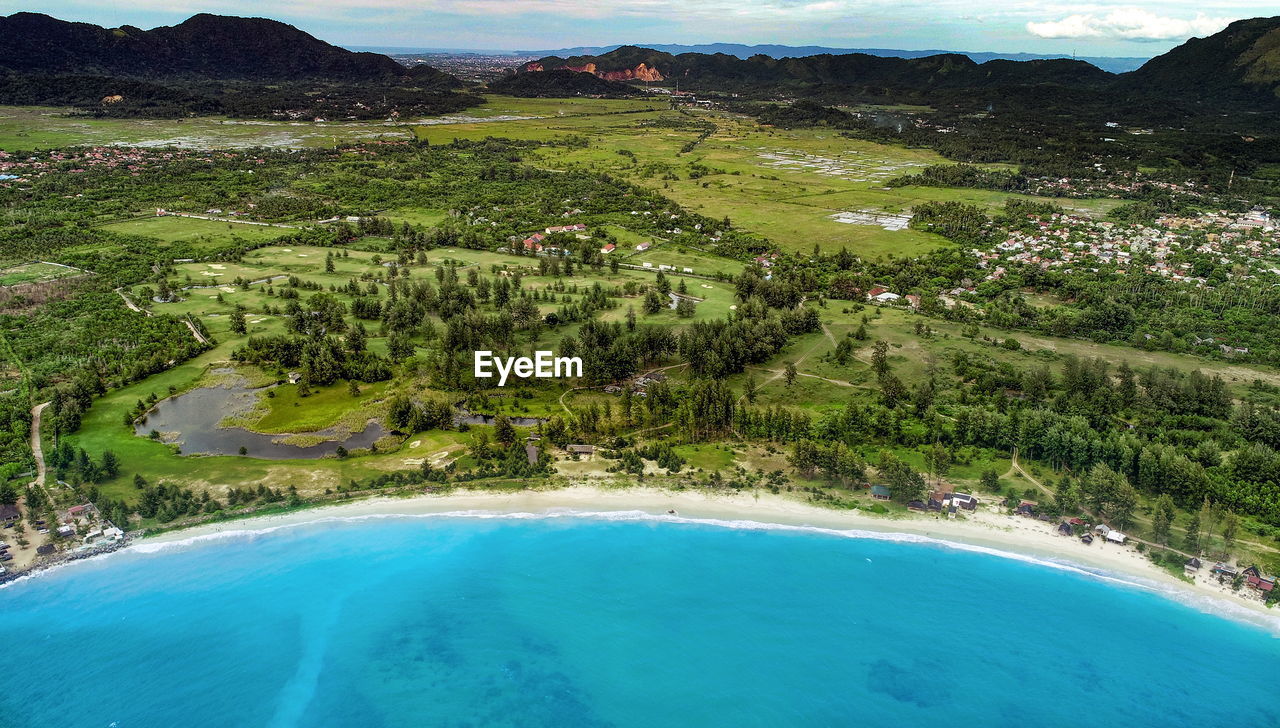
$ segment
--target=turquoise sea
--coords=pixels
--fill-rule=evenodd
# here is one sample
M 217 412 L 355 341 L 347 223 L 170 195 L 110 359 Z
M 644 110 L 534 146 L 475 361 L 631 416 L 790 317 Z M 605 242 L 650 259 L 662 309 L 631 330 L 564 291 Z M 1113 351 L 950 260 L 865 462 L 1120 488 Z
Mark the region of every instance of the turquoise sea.
M 235 533 L 178 545 L 148 544 L 0 587 L 0 633 L 3 637 L 0 725 L 106 728 L 225 726 L 1014 726 L 1280 726 L 1280 641 L 1267 629 L 1206 614 L 1150 591 L 1063 568 L 940 545 L 800 529 L 769 529 L 645 518 L 635 517 L 388 517 L 325 521 L 256 534 Z

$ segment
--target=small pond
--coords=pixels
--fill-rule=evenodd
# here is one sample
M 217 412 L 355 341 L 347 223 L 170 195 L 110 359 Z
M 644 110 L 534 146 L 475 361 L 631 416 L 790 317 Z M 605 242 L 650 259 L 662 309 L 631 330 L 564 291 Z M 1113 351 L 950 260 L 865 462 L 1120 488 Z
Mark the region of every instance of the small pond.
M 307 447 L 280 443 L 287 435 L 257 433 L 238 427 L 218 427 L 219 422 L 226 417 L 252 408 L 258 395 L 256 391 L 240 385 L 229 386 L 200 388 L 160 401 L 147 415 L 146 422 L 135 426 L 135 433 L 145 437 L 155 430 L 167 436 L 176 434 L 175 441 L 184 454 L 235 455 L 244 447 L 247 456 L 262 459 L 314 459 L 333 454 L 340 445 L 349 450 L 369 447 L 388 432 L 377 421 L 370 421 L 363 431 L 352 434 L 323 430 L 310 434 L 332 438 Z
M 492 425 L 496 419 L 495 415 L 479 413 L 473 413 L 462 407 L 458 407 L 454 419 L 455 426 L 462 425 Z M 519 427 L 534 427 L 547 421 L 542 418 L 530 417 L 508 416 L 513 425 Z

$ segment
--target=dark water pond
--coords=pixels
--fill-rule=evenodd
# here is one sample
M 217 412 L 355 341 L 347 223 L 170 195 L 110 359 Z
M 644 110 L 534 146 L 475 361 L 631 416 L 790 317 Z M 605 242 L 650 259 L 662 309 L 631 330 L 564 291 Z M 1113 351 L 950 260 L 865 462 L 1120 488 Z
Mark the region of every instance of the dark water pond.
M 135 426 L 136 434 L 146 437 L 154 430 L 164 434 L 177 433 L 176 440 L 185 454 L 238 455 L 241 447 L 245 447 L 247 456 L 263 459 L 316 459 L 334 453 L 340 445 L 348 449 L 366 448 L 388 433 L 381 424 L 371 421 L 363 431 L 354 434 L 338 433 L 325 430 L 310 434 L 331 438 L 314 445 L 300 446 L 276 442 L 286 436 L 257 433 L 238 427 L 223 428 L 217 425 L 223 418 L 245 411 L 253 406 L 257 396 L 254 391 L 240 386 L 196 389 L 161 401 L 148 414 L 146 422 Z
M 496 415 L 473 413 L 459 406 L 454 419 L 455 425 L 493 425 Z M 514 426 L 521 427 L 534 427 L 547 421 L 542 418 L 528 417 L 508 416 Z

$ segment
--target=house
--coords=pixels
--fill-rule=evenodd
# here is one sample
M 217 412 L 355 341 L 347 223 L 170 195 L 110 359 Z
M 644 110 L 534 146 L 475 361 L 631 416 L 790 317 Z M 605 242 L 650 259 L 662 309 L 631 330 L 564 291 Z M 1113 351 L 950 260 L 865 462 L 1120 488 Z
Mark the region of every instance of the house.
M 603 391 L 608 394 L 619 394 L 622 392 L 622 388 L 617 385 L 606 385 Z
M 886 288 L 876 286 L 867 291 L 866 296 L 869 299 L 873 299 L 878 296 L 886 292 L 887 290 Z
M 1184 571 L 1187 575 L 1192 576 L 1202 568 L 1202 563 L 1197 557 L 1192 557 L 1184 563 Z
M 1112 529 L 1107 532 L 1105 537 L 1107 541 L 1119 544 L 1124 544 L 1127 538 L 1125 534 L 1116 529 Z
M 1074 535 L 1074 531 L 1070 523 L 1065 522 L 1059 523 L 1058 530 L 1059 534 L 1065 536 L 1070 537 Z
M 979 504 L 979 500 L 970 494 L 962 493 L 948 493 L 944 496 L 944 500 L 949 501 L 954 505 L 958 506 L 966 510 L 975 510 Z
M 571 444 L 566 447 L 567 452 L 574 455 L 584 455 L 589 456 L 594 453 L 594 446 L 587 444 Z
M 1270 592 L 1276 587 L 1276 579 L 1264 577 L 1256 566 L 1250 566 L 1242 572 L 1245 578 L 1245 583 L 1248 587 L 1265 594 Z
M 890 489 L 881 485 L 875 485 L 871 487 L 871 494 L 874 499 L 879 500 L 889 500 L 891 495 Z
M 912 309 L 919 309 L 921 302 L 920 296 L 912 294 L 908 294 L 905 298 L 909 304 Z
M 946 500 L 951 494 L 944 494 L 940 491 L 934 491 L 929 494 L 927 502 L 928 509 L 934 511 L 941 512 Z
M 1080 538 L 1081 542 L 1087 545 L 1091 545 L 1093 541 L 1093 537 L 1090 533 L 1085 533 Z
M 1030 517 L 1035 517 L 1037 503 L 1032 501 L 1022 500 L 1016 509 L 1015 512 L 1019 515 Z
M 1233 579 L 1237 576 L 1237 570 L 1233 567 L 1222 562 L 1217 562 L 1211 570 L 1211 573 L 1217 575 L 1221 578 L 1223 577 Z
M 69 525 L 63 525 L 58 527 L 56 532 L 59 537 L 68 538 L 75 534 L 75 530 L 73 526 Z
M 302 377 L 301 373 L 297 372 L 289 372 L 287 375 L 287 380 L 289 384 L 297 384 L 301 381 Z
M 52 555 L 56 551 L 56 547 L 51 544 L 46 544 L 37 547 L 37 555 L 42 556 Z
M 615 244 L 611 243 L 605 244 L 600 250 L 602 254 L 607 254 L 613 252 L 616 248 Z
M 18 508 L 15 504 L 0 504 L 0 521 L 7 522 L 15 520 L 20 517 L 20 512 Z
M 651 246 L 651 242 L 643 242 L 635 246 L 635 250 L 641 252 L 648 250 Z
M 916 512 L 922 512 L 927 511 L 928 507 L 923 501 L 917 500 L 913 500 L 907 504 L 908 510 Z
M 687 274 L 691 274 L 693 273 L 693 269 L 688 267 L 682 267 L 682 272 Z
M 540 449 L 535 445 L 530 443 L 525 445 L 525 449 L 527 460 L 530 465 L 537 465 L 540 455 Z
M 883 303 L 886 303 L 898 300 L 900 297 L 898 294 L 886 291 L 872 297 L 872 300 Z

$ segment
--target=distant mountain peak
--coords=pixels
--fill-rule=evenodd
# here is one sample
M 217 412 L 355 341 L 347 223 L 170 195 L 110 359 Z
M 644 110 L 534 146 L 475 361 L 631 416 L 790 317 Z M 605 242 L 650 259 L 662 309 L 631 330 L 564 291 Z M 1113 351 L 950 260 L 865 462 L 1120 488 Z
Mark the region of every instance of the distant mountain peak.
M 95 74 L 141 78 L 197 78 L 227 80 L 302 80 L 311 79 L 366 80 L 406 75 L 405 69 L 385 55 L 352 52 L 329 44 L 291 25 L 271 19 L 199 13 L 175 25 L 143 30 L 130 26 L 110 29 L 90 24 L 63 21 L 41 13 L 21 12 L 0 19 L 0 70 L 48 74 Z

